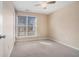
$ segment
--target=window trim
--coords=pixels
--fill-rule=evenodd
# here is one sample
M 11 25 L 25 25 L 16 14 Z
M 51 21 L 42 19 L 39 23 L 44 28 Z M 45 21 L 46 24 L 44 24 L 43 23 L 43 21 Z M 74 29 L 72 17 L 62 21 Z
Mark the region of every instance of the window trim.
M 18 16 L 26 16 L 28 19 L 28 16 L 33 17 L 35 17 L 35 35 L 27 36 L 28 35 L 24 36 L 18 36 L 16 32 L 16 37 L 37 37 L 37 16 L 27 15 L 18 15 L 17 17 L 16 15 L 16 20 L 18 23 Z M 14 27 L 17 27 L 17 23 L 16 26 Z M 16 22 L 15 21 L 15 23 L 16 23 Z

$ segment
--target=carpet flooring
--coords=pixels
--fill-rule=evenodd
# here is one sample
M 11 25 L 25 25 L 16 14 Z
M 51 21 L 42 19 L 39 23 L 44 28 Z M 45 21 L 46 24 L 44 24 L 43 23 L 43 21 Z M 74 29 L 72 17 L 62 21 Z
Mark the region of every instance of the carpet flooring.
M 11 57 L 79 57 L 79 51 L 76 50 L 61 44 L 54 41 L 48 40 L 39 40 L 37 41 L 27 41 L 29 42 L 25 41 L 19 41 L 15 43 L 13 50 L 10 56 Z

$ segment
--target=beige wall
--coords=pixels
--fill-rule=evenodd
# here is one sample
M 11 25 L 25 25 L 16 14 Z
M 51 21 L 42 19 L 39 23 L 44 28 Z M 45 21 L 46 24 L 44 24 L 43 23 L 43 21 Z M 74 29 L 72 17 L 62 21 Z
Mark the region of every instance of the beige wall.
M 37 17 L 37 37 L 43 37 L 43 38 L 48 36 L 48 32 L 47 23 L 47 15 L 43 14 L 34 13 L 22 12 L 16 12 L 16 16 L 28 16 L 26 15 L 35 16 Z
M 76 2 L 72 4 L 62 8 L 61 9 L 56 11 L 49 16 L 49 29 L 50 27 L 49 31 L 49 35 L 52 39 L 65 44 L 75 48 L 79 49 L 79 2 Z
M 3 32 L 5 35 L 6 36 L 5 41 L 5 49 L 4 47 L 5 52 L 5 56 L 9 56 L 13 47 L 15 39 L 15 13 L 14 8 L 12 2 L 3 2 Z

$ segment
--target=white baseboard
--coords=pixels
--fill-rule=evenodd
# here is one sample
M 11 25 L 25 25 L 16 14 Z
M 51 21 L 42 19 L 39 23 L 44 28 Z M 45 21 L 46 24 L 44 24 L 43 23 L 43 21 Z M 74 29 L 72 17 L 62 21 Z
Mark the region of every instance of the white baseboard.
M 65 43 L 62 42 L 55 39 L 54 40 L 55 42 L 56 40 L 56 42 L 69 47 L 79 51 L 79 48 L 74 47 Z M 51 39 L 49 40 L 53 40 L 53 39 Z
M 23 38 L 19 38 L 15 40 L 18 41 L 34 41 L 39 40 L 50 39 L 47 37 L 30 37 L 26 38 L 27 37 Z

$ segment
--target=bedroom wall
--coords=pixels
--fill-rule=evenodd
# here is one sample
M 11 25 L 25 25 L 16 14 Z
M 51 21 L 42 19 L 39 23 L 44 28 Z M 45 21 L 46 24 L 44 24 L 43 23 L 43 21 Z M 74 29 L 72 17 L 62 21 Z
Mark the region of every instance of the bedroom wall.
M 76 3 L 71 4 L 60 9 L 56 11 L 50 15 L 49 16 L 49 35 L 51 38 L 51 39 L 66 45 L 70 46 L 79 50 L 79 2 L 74 2 Z
M 47 38 L 48 36 L 48 27 L 47 29 L 48 25 L 47 27 L 48 23 L 47 25 L 48 19 L 47 15 L 43 14 L 34 13 L 30 12 L 25 12 L 17 11 L 16 14 L 16 16 L 28 16 L 26 15 L 35 16 L 37 17 L 37 36 L 35 37 L 30 38 L 32 39 L 35 38 L 33 39 L 38 38 Z

